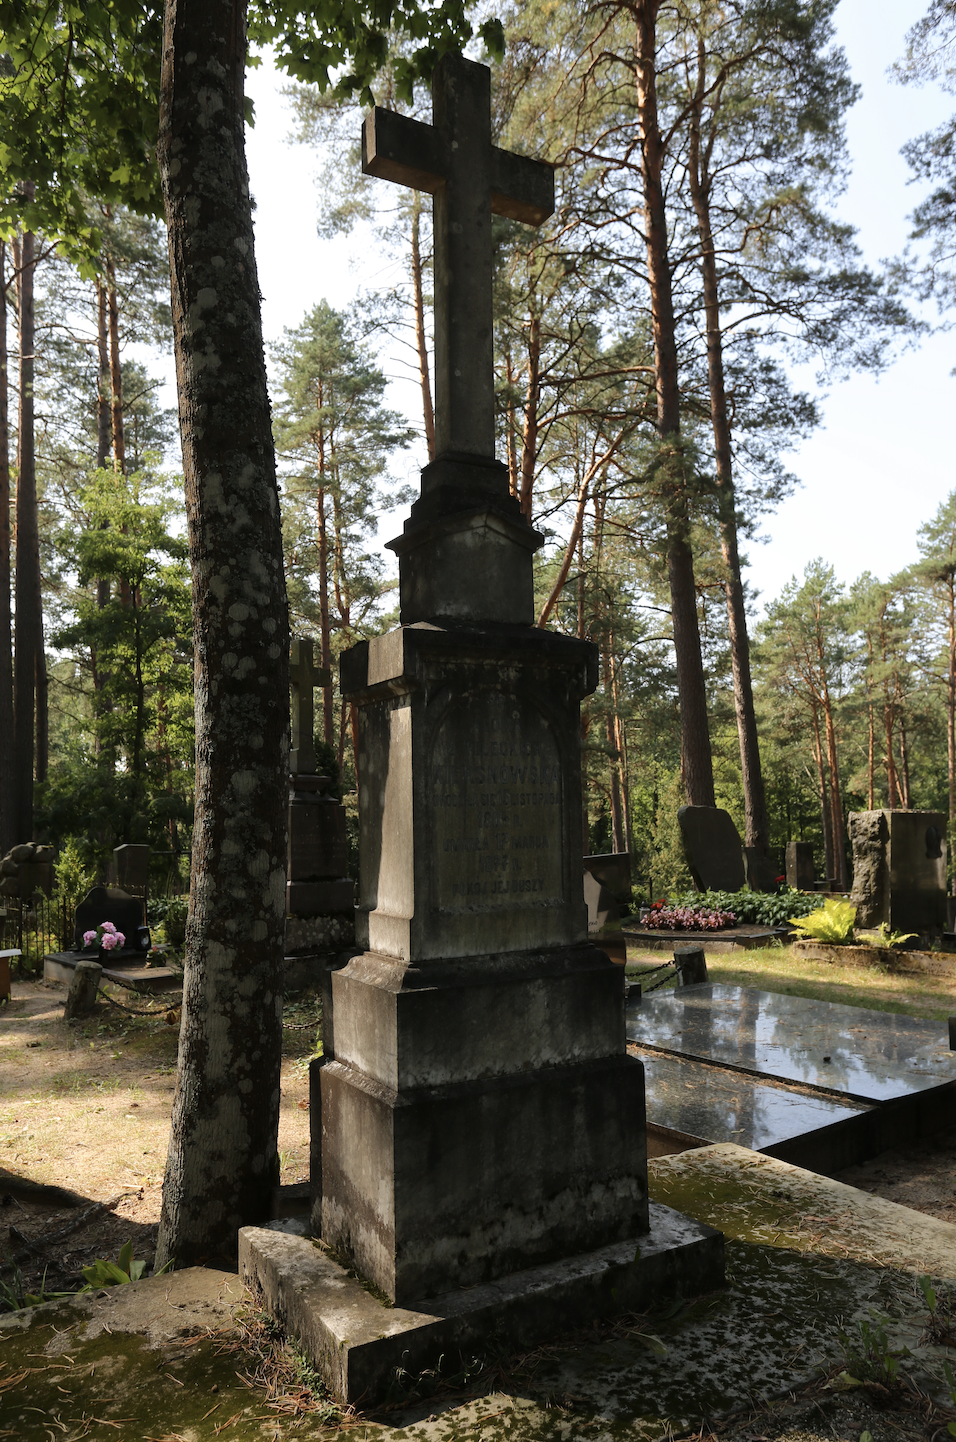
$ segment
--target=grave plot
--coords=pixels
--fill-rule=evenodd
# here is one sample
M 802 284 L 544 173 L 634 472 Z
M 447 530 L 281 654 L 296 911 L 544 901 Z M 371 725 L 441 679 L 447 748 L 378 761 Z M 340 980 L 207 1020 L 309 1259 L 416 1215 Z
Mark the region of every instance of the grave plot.
M 627 1040 L 645 1065 L 649 1133 L 656 1153 L 715 1142 L 732 1142 L 822 1172 L 834 1171 L 956 1122 L 956 1061 L 943 1023 L 732 986 L 705 984 L 654 994 L 627 1008 Z

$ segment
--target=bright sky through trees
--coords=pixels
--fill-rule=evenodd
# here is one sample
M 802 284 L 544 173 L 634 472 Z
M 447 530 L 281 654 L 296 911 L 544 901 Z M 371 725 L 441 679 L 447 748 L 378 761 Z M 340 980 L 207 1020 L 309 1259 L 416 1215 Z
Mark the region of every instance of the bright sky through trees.
M 956 336 L 943 334 L 923 339 L 918 349 L 904 354 L 880 380 L 865 374 L 834 386 L 825 404 L 825 425 L 786 462 L 804 484 L 765 524 L 766 544 L 750 544 L 747 579 L 767 603 L 813 558 L 820 555 L 849 584 L 865 569 L 885 578 L 917 558 L 916 533 L 956 484 L 952 435 L 956 401 Z M 247 137 L 249 169 L 256 202 L 256 244 L 265 336 L 274 341 L 322 298 L 341 309 L 358 287 L 387 284 L 390 271 L 359 230 L 349 239 L 319 241 L 314 230 L 318 199 L 313 179 L 317 164 L 308 148 L 286 144 L 293 120 L 280 91 L 284 82 L 268 64 L 248 74 L 247 85 L 256 107 L 256 127 Z M 886 72 L 903 51 L 905 31 L 925 12 L 926 0 L 842 0 L 836 15 L 838 36 L 864 94 L 848 117 L 848 141 L 854 174 L 840 205 L 840 217 L 857 226 L 865 260 L 872 265 L 903 250 L 909 228 L 906 218 L 923 192 L 907 184 L 908 170 L 899 150 L 904 141 L 942 122 L 954 103 L 934 85 L 900 87 Z M 412 377 L 395 388 L 389 400 L 418 421 L 421 397 Z M 406 455 L 411 475 L 425 460 L 424 441 Z M 814 377 L 808 371 L 800 383 L 812 390 Z M 399 376 L 399 364 L 386 368 Z

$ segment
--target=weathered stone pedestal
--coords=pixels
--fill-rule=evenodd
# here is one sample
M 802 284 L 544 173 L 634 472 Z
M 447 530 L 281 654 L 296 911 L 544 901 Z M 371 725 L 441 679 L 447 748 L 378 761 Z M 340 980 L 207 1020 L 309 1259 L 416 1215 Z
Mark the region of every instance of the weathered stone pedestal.
M 341 659 L 342 694 L 357 707 L 360 855 L 356 942 L 366 950 L 332 975 L 330 1059 L 312 1072 L 314 1228 L 334 1255 L 316 1269 L 277 1269 L 261 1237 L 243 1233 L 241 1264 L 307 1344 L 330 1385 L 346 1396 L 381 1396 L 394 1365 L 423 1366 L 439 1351 L 473 1343 L 497 1328 L 512 1340 L 538 1338 L 605 1310 L 633 1306 L 671 1281 L 686 1293 L 722 1278 L 722 1238 L 691 1227 L 641 1260 L 640 1239 L 649 1237 L 643 1066 L 625 1051 L 624 972 L 587 941 L 581 849 L 580 702 L 597 685 L 596 647 L 534 627 L 532 559 L 541 542 L 509 492 L 508 472 L 494 458 L 491 278 L 491 211 L 539 224 L 554 205 L 551 167 L 497 150 L 490 144 L 490 81 L 486 68 L 447 54 L 434 70 L 434 127 L 376 110 L 364 126 L 365 165 L 373 173 L 435 191 L 436 460 L 422 472 L 422 492 L 398 541 L 402 625 L 354 648 Z M 343 1262 L 395 1303 L 354 1319 Z M 359 1367 L 355 1326 L 371 1350 Z M 693 1256 L 693 1269 L 678 1283 L 683 1255 Z
M 395 1301 L 405 1304 L 636 1235 L 647 1228 L 642 1067 L 625 1054 L 622 972 L 588 942 L 580 876 L 579 699 L 595 684 L 591 646 L 528 628 L 410 626 L 357 647 L 343 660 L 343 691 L 358 705 L 362 860 L 357 929 L 369 950 L 332 977 L 335 1059 L 322 1069 L 322 1236 Z

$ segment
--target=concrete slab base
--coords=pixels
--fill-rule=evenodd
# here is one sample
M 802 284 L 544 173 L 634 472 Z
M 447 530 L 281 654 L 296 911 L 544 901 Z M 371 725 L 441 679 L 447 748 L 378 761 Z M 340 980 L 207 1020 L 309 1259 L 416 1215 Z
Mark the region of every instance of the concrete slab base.
M 722 1233 L 660 1205 L 651 1207 L 651 1230 L 640 1238 L 519 1272 L 493 1282 L 429 1300 L 423 1312 L 384 1304 L 317 1244 L 305 1238 L 253 1227 L 240 1231 L 240 1273 L 261 1295 L 265 1308 L 299 1339 L 335 1396 L 351 1404 L 366 1407 L 386 1399 L 402 1373 L 418 1373 L 439 1360 L 481 1349 L 492 1340 L 510 1348 L 524 1348 L 611 1314 L 647 1309 L 663 1296 L 698 1295 L 724 1284 L 724 1245 Z
M 162 966 L 148 967 L 135 960 L 124 960 L 111 966 L 104 966 L 100 989 L 112 994 L 134 992 L 142 994 L 161 993 L 165 996 L 182 993 L 183 975 L 178 969 Z M 85 959 L 83 952 L 47 954 L 44 958 L 43 980 L 48 983 L 70 985 L 78 961 Z

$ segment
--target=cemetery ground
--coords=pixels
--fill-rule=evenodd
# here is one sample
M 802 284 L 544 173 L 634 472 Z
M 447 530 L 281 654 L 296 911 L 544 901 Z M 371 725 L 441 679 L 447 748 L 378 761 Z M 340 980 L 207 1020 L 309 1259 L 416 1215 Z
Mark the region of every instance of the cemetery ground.
M 0 1436 L 139 1439 L 202 1442 L 207 1438 L 361 1437 L 366 1442 L 390 1439 L 548 1439 L 718 1436 L 730 1442 L 806 1442 L 944 1438 L 956 1412 L 906 1357 L 894 1382 L 885 1369 L 899 1345 L 916 1348 L 931 1322 L 913 1274 L 875 1268 L 851 1239 L 782 1203 L 772 1227 L 796 1233 L 769 1250 L 733 1224 L 727 1229 L 729 1289 L 648 1317 L 620 1317 L 521 1356 L 488 1353 L 459 1375 L 425 1381 L 419 1396 L 397 1393 L 391 1404 L 368 1415 L 326 1400 L 310 1367 L 247 1298 L 237 1309 L 238 1279 L 210 1272 L 194 1298 L 196 1272 L 184 1272 L 168 1285 L 180 1311 L 167 1335 L 124 1335 L 118 1323 L 75 1356 L 55 1337 L 67 1320 L 55 1309 L 46 1328 L 0 1342 Z M 138 1015 L 100 999 L 93 1017 L 67 1026 L 61 1019 L 65 991 L 32 981 L 14 981 L 13 1000 L 0 1017 L 0 1258 L 17 1261 L 26 1289 L 75 1287 L 82 1268 L 132 1242 L 134 1257 L 152 1260 L 176 1064 L 178 1015 L 161 1003 L 129 998 Z M 956 1012 L 956 980 L 835 967 L 778 949 L 707 956 L 712 980 L 941 1019 Z M 839 1180 L 935 1218 L 956 1224 L 956 1128 L 846 1171 Z M 286 1004 L 279 1145 L 284 1183 L 308 1178 L 308 1061 L 316 1046 L 320 1005 L 309 993 Z M 756 1326 L 767 1359 L 753 1390 L 780 1398 L 769 1408 L 732 1393 L 714 1413 L 736 1410 L 729 1418 L 694 1410 L 698 1375 L 707 1363 L 738 1350 L 741 1329 Z M 640 1379 L 671 1374 L 673 1400 L 664 1423 L 640 1412 Z M 956 1296 L 940 1291 L 936 1352 L 956 1360 Z M 871 1330 L 869 1345 L 849 1317 L 872 1308 L 895 1319 L 882 1341 Z M 70 1189 L 83 1199 L 78 1207 L 28 1195 L 22 1180 Z M 870 1369 L 866 1386 L 843 1391 L 840 1373 Z M 667 1186 L 665 1161 L 651 1164 L 651 1192 Z M 629 955 L 630 966 L 659 965 L 660 952 Z M 65 1231 L 97 1203 L 108 1204 L 73 1231 Z M 823 1366 L 801 1365 L 822 1344 Z M 118 1385 L 121 1373 L 137 1378 L 132 1390 Z

